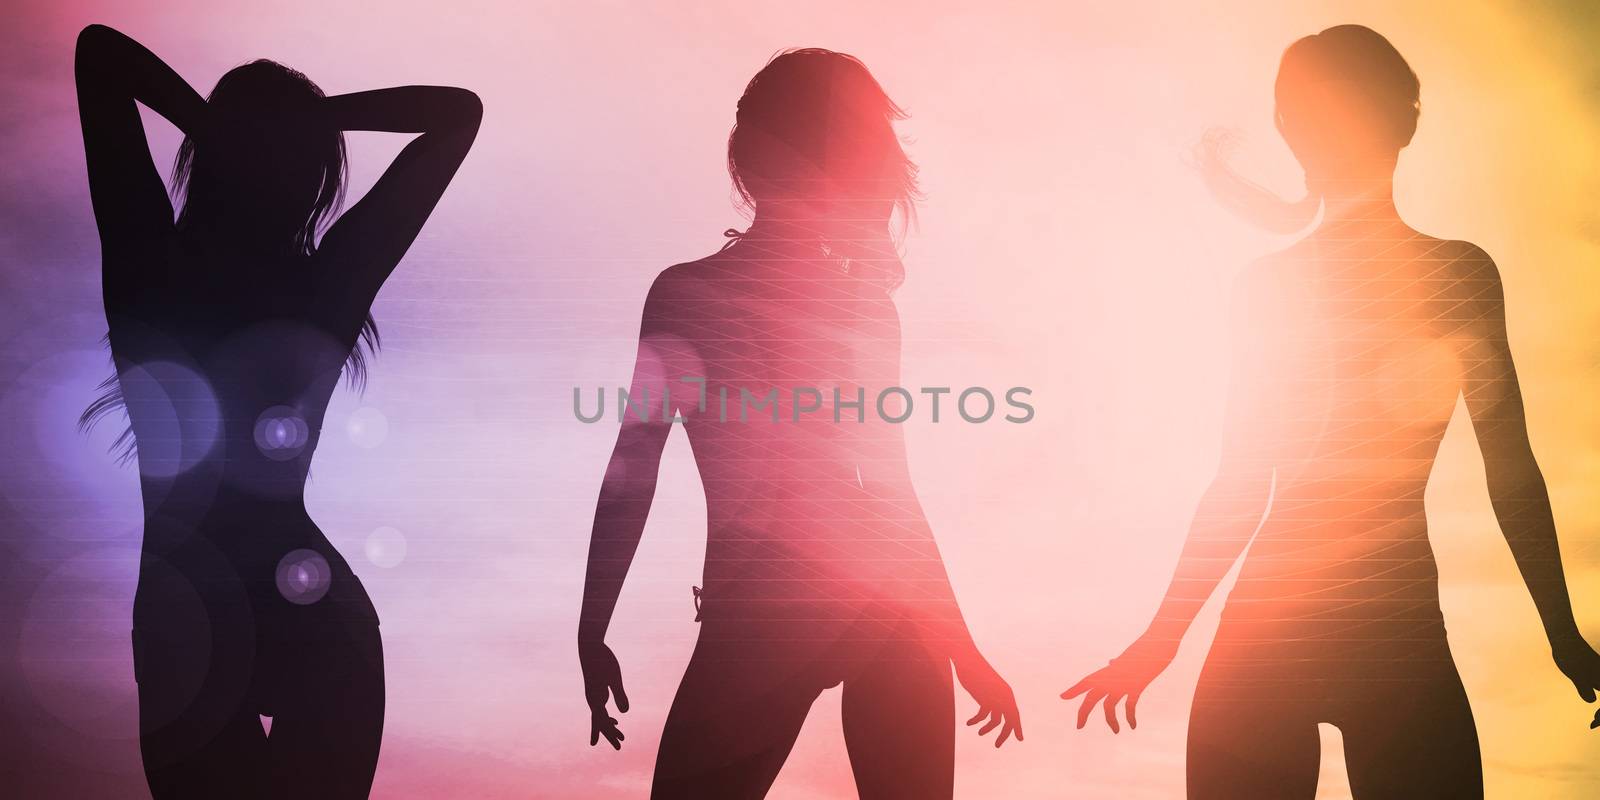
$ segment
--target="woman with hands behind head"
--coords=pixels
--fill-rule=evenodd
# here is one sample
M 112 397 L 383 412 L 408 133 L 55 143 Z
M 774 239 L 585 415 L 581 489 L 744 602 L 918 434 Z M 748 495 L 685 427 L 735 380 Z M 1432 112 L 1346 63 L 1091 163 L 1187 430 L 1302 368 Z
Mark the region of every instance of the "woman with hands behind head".
M 329 399 L 342 374 L 354 385 L 364 381 L 365 347 L 378 344 L 370 304 L 433 210 L 474 140 L 482 111 L 476 95 L 458 88 L 411 86 L 329 97 L 302 74 L 271 61 L 257 60 L 230 70 L 204 99 L 149 50 L 113 29 L 91 24 L 77 39 L 76 78 L 91 197 L 100 237 L 108 339 L 116 373 L 83 418 L 87 425 L 124 407 L 131 426 L 121 439 L 138 465 L 146 520 L 132 634 L 144 767 L 154 797 L 366 797 L 374 777 L 384 714 L 383 656 L 376 613 L 361 582 L 305 510 L 304 487 Z M 364 198 L 336 220 L 344 186 L 346 129 L 417 133 Z M 177 219 L 145 140 L 138 103 L 169 119 L 185 134 L 174 170 Z M 260 721 L 273 719 L 270 739 Z

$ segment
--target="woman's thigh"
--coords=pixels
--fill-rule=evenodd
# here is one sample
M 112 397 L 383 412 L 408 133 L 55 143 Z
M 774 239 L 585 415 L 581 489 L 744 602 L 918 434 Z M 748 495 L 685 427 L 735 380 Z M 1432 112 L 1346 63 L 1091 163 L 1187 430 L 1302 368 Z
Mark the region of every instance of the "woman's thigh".
M 361 620 L 280 643 L 262 662 L 263 668 L 276 671 L 268 704 L 273 724 L 267 745 L 271 760 L 266 781 L 276 789 L 274 796 L 316 798 L 366 798 L 373 780 L 381 742 L 385 705 L 385 689 L 382 644 L 377 624 Z
M 1315 796 L 1320 762 L 1320 739 L 1315 715 L 1307 707 L 1284 696 L 1282 682 L 1267 676 L 1251 675 L 1234 664 L 1222 669 L 1208 664 L 1198 684 L 1189 722 L 1186 771 L 1189 800 L 1310 800 Z
M 259 776 L 267 758 L 265 735 L 249 703 L 254 644 L 246 637 L 213 640 L 205 630 L 186 637 L 175 631 L 137 630 L 133 633 L 135 676 L 138 687 L 141 756 L 152 795 L 157 799 L 204 796 L 214 794 L 248 798 L 261 793 Z
M 657 800 L 684 798 L 724 798 L 739 800 L 764 797 L 791 750 L 814 700 L 827 685 L 811 661 L 731 642 L 720 643 L 703 638 L 695 650 L 668 715 L 660 744 L 651 796 Z
M 1385 800 L 1389 798 L 1470 800 L 1483 797 L 1482 765 L 1474 718 L 1464 689 L 1453 664 L 1446 664 L 1410 679 L 1398 679 L 1376 687 L 1336 723 L 1343 735 L 1352 795 L 1357 800 Z
M 873 653 L 871 663 L 845 679 L 842 701 L 842 719 L 846 743 L 859 795 L 864 800 L 888 800 L 894 798 L 937 800 L 953 796 L 955 716 L 950 659 L 932 656 L 920 644 L 911 641 L 889 645 Z

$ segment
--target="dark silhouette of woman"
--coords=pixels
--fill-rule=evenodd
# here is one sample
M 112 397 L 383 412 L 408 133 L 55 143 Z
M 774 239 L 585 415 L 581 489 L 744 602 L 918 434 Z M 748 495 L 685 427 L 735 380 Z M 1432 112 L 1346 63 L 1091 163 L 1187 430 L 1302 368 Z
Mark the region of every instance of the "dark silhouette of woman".
M 1319 722 L 1337 726 L 1343 735 L 1350 784 L 1355 798 L 1481 798 L 1481 763 L 1473 716 L 1447 642 L 1422 500 L 1436 451 L 1459 398 L 1463 397 L 1482 453 L 1493 507 L 1546 628 L 1556 664 L 1588 702 L 1600 684 L 1600 658 L 1579 633 L 1567 595 L 1546 488 L 1527 438 L 1520 390 L 1508 345 L 1500 278 L 1490 257 L 1470 243 L 1432 238 L 1405 225 L 1391 199 L 1398 153 L 1412 138 L 1420 108 L 1418 79 L 1390 42 L 1368 28 L 1346 24 L 1300 40 L 1286 50 L 1276 82 L 1277 126 L 1305 170 L 1308 198 L 1294 206 L 1271 198 L 1211 157 L 1206 176 L 1227 202 L 1279 230 L 1303 229 L 1321 207 L 1322 223 L 1302 241 L 1248 269 L 1236 287 L 1234 372 L 1221 464 L 1197 511 L 1173 581 L 1150 627 L 1124 654 L 1062 695 L 1083 695 L 1078 727 L 1100 702 L 1111 730 L 1118 731 L 1117 703 L 1125 698 L 1127 724 L 1134 727 L 1139 694 L 1169 663 L 1186 628 L 1242 552 L 1244 560 L 1197 687 L 1189 728 L 1187 776 L 1189 798 L 1312 798 L 1319 768 Z
M 856 58 L 827 50 L 802 48 L 777 55 L 751 80 L 739 102 L 727 163 L 736 189 L 755 212 L 752 226 L 713 256 L 662 271 L 647 296 L 627 413 L 602 486 L 593 531 L 579 634 L 579 651 L 592 717 L 591 745 L 603 736 L 616 748 L 623 739 L 606 701 L 628 710 L 617 661 L 603 639 L 652 502 L 659 461 L 675 412 L 682 414 L 707 497 L 708 530 L 703 591 L 695 590 L 700 636 L 665 726 L 654 777 L 655 798 L 759 798 L 767 793 L 819 692 L 842 683 L 842 727 L 862 798 L 949 798 L 953 785 L 954 717 L 951 667 L 981 708 L 968 724 L 988 719 L 980 733 L 999 727 L 996 744 L 1022 734 L 1012 690 L 979 653 L 962 619 L 937 548 L 909 478 L 903 431 L 872 408 L 881 389 L 899 384 L 900 327 L 890 294 L 904 276 L 890 228 L 895 209 L 909 213 L 915 192 L 915 167 L 904 154 L 892 123 L 904 115 Z
M 417 234 L 473 142 L 482 111 L 475 94 L 445 87 L 405 87 L 327 97 L 302 74 L 265 59 L 234 68 L 204 100 L 153 53 L 109 27 L 91 25 L 77 39 L 76 76 L 92 201 L 102 244 L 104 298 L 115 375 L 83 420 L 86 425 L 124 405 L 131 425 L 123 437 L 137 458 L 146 517 L 133 632 L 143 760 L 154 797 L 366 797 L 373 778 L 382 730 L 384 687 L 378 619 L 360 581 L 307 514 L 302 491 L 330 396 L 343 370 L 356 383 L 365 375 L 359 343 L 378 344 L 369 309 L 375 295 Z M 317 237 L 338 211 L 344 184 L 344 129 L 417 133 L 368 194 Z M 177 221 L 145 141 L 137 102 L 171 120 L 185 135 L 174 169 Z M 273 718 L 267 737 L 259 716 Z

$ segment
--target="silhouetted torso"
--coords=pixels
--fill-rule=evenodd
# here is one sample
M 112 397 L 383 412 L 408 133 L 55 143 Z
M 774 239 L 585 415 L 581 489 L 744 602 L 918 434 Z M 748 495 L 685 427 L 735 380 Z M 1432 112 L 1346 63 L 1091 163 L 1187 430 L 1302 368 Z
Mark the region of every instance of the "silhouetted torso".
M 1252 279 L 1260 338 L 1258 381 L 1247 389 L 1263 393 L 1268 416 L 1254 421 L 1254 435 L 1278 474 L 1270 514 L 1247 552 L 1212 653 L 1213 665 L 1226 671 L 1268 669 L 1359 688 L 1363 681 L 1414 674 L 1422 661 L 1448 662 L 1433 554 L 1429 542 L 1422 498 L 1438 447 L 1461 391 L 1471 392 L 1472 343 L 1485 338 L 1474 296 L 1494 281 L 1492 264 L 1470 245 L 1425 237 L 1397 224 L 1376 229 L 1322 231 L 1260 267 Z
M 824 257 L 815 242 L 745 239 L 717 256 L 668 270 L 658 284 L 661 318 L 644 335 L 678 337 L 699 357 L 693 373 L 706 379 L 705 408 L 700 409 L 696 384 L 673 384 L 674 402 L 682 412 L 707 496 L 708 533 L 703 614 L 708 621 L 837 622 L 884 614 L 903 615 L 920 597 L 919 581 L 943 581 L 922 517 L 906 477 L 901 439 L 880 416 L 876 403 L 882 389 L 899 385 L 900 328 L 894 305 L 885 289 L 846 270 L 841 261 Z M 892 417 L 903 413 L 901 399 L 890 396 L 883 410 Z M 774 637 L 793 633 L 767 626 Z M 776 423 L 770 394 L 776 393 Z
M 143 609 L 169 617 L 175 597 L 196 592 L 206 606 L 248 606 L 257 622 L 288 613 L 301 618 L 376 617 L 369 600 L 347 565 L 305 512 L 303 491 L 329 399 L 358 336 L 370 298 L 350 298 L 336 275 L 306 256 L 267 260 L 209 250 L 180 237 L 169 247 L 166 261 L 140 269 L 137 285 L 105 287 L 109 339 L 136 440 L 146 512 L 145 553 L 160 558 L 162 569 L 143 571 L 135 612 L 136 626 L 166 626 L 174 620 L 144 618 Z M 279 591 L 277 571 L 281 559 L 298 550 L 312 550 L 328 562 L 327 593 L 313 604 L 292 604 Z

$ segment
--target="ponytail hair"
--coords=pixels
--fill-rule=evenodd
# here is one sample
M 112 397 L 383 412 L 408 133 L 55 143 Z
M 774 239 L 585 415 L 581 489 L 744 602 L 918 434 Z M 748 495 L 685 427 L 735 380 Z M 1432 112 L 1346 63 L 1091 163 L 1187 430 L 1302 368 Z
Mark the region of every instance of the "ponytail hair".
M 1272 233 L 1289 235 L 1300 232 L 1312 224 L 1322 206 L 1322 195 L 1308 184 L 1305 196 L 1297 201 L 1288 200 L 1237 172 L 1228 161 L 1236 135 L 1224 129 L 1214 128 L 1207 131 L 1195 149 L 1195 164 L 1207 188 L 1223 207 L 1244 219 Z

